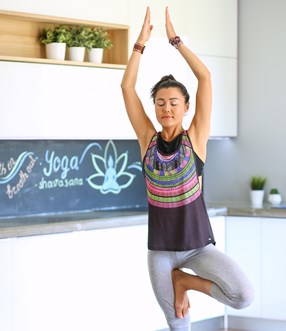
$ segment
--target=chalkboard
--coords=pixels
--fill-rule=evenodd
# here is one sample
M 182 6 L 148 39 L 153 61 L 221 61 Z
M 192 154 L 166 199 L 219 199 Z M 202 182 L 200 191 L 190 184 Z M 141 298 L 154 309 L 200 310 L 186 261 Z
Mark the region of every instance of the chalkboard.
M 94 141 L 86 140 L 0 140 L 0 217 L 12 217 L 43 214 L 53 214 L 73 212 L 80 212 L 102 210 L 114 210 L 143 209 L 147 207 L 146 189 L 142 173 L 142 166 L 138 142 L 134 140 L 98 140 Z

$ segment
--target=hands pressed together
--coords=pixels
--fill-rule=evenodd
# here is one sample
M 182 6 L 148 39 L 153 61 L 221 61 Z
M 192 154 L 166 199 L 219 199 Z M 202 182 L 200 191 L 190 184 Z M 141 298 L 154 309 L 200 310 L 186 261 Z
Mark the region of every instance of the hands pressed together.
M 151 14 L 150 9 L 148 6 L 147 8 L 143 24 L 141 30 L 141 31 L 138 37 L 137 42 L 144 45 L 149 39 L 151 35 L 152 29 L 153 31 L 153 25 L 149 22 L 151 22 Z M 170 40 L 176 37 L 176 34 L 170 18 L 168 7 L 166 7 L 165 12 L 165 22 L 166 32 L 168 40 Z

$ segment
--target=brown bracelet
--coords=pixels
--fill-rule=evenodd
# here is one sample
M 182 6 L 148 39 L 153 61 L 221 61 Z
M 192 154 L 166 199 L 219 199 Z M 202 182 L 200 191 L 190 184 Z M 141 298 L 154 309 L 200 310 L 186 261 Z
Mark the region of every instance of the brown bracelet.
M 145 46 L 137 42 L 134 44 L 133 51 L 139 52 L 139 53 L 143 54 L 145 47 Z
M 169 42 L 169 43 L 177 49 L 182 45 L 180 44 L 184 44 L 183 43 L 179 36 L 175 36 L 175 37 L 170 39 Z

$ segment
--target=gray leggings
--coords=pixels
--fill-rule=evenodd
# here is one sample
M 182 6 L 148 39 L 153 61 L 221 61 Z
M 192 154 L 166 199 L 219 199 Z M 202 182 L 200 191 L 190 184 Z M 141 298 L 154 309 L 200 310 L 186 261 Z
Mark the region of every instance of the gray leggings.
M 211 296 L 220 302 L 236 309 L 241 309 L 249 306 L 253 299 L 254 292 L 252 287 L 244 273 L 233 260 L 217 249 L 214 245 L 211 244 L 202 248 L 189 251 L 178 252 L 168 251 L 148 251 L 148 265 L 151 282 L 156 298 L 164 313 L 171 331 L 190 331 L 190 318 L 189 314 L 184 318 L 180 319 L 176 317 L 174 306 L 174 293 L 171 275 L 172 270 L 176 268 L 180 269 L 185 268 L 191 269 L 194 273 L 201 277 L 212 281 Z

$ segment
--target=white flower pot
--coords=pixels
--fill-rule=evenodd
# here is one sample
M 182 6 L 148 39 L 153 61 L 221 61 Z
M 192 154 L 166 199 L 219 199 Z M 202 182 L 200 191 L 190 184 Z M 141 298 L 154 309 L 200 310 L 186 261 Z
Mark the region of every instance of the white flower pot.
M 47 59 L 61 60 L 65 60 L 66 48 L 66 43 L 49 43 L 51 44 L 46 44 L 46 55 Z
M 85 47 L 70 47 L 68 48 L 69 54 L 69 59 L 72 61 L 82 62 L 84 61 L 85 51 Z
M 251 199 L 251 204 L 253 208 L 262 208 L 263 204 L 264 192 L 264 190 L 252 190 L 250 191 Z
M 268 199 L 268 201 L 271 203 L 269 204 L 276 206 L 274 205 L 279 205 L 281 203 L 282 199 L 281 195 L 279 194 L 269 194 Z
M 103 49 L 101 48 L 93 48 L 90 50 L 88 50 L 88 61 L 94 63 L 102 63 L 103 53 Z

